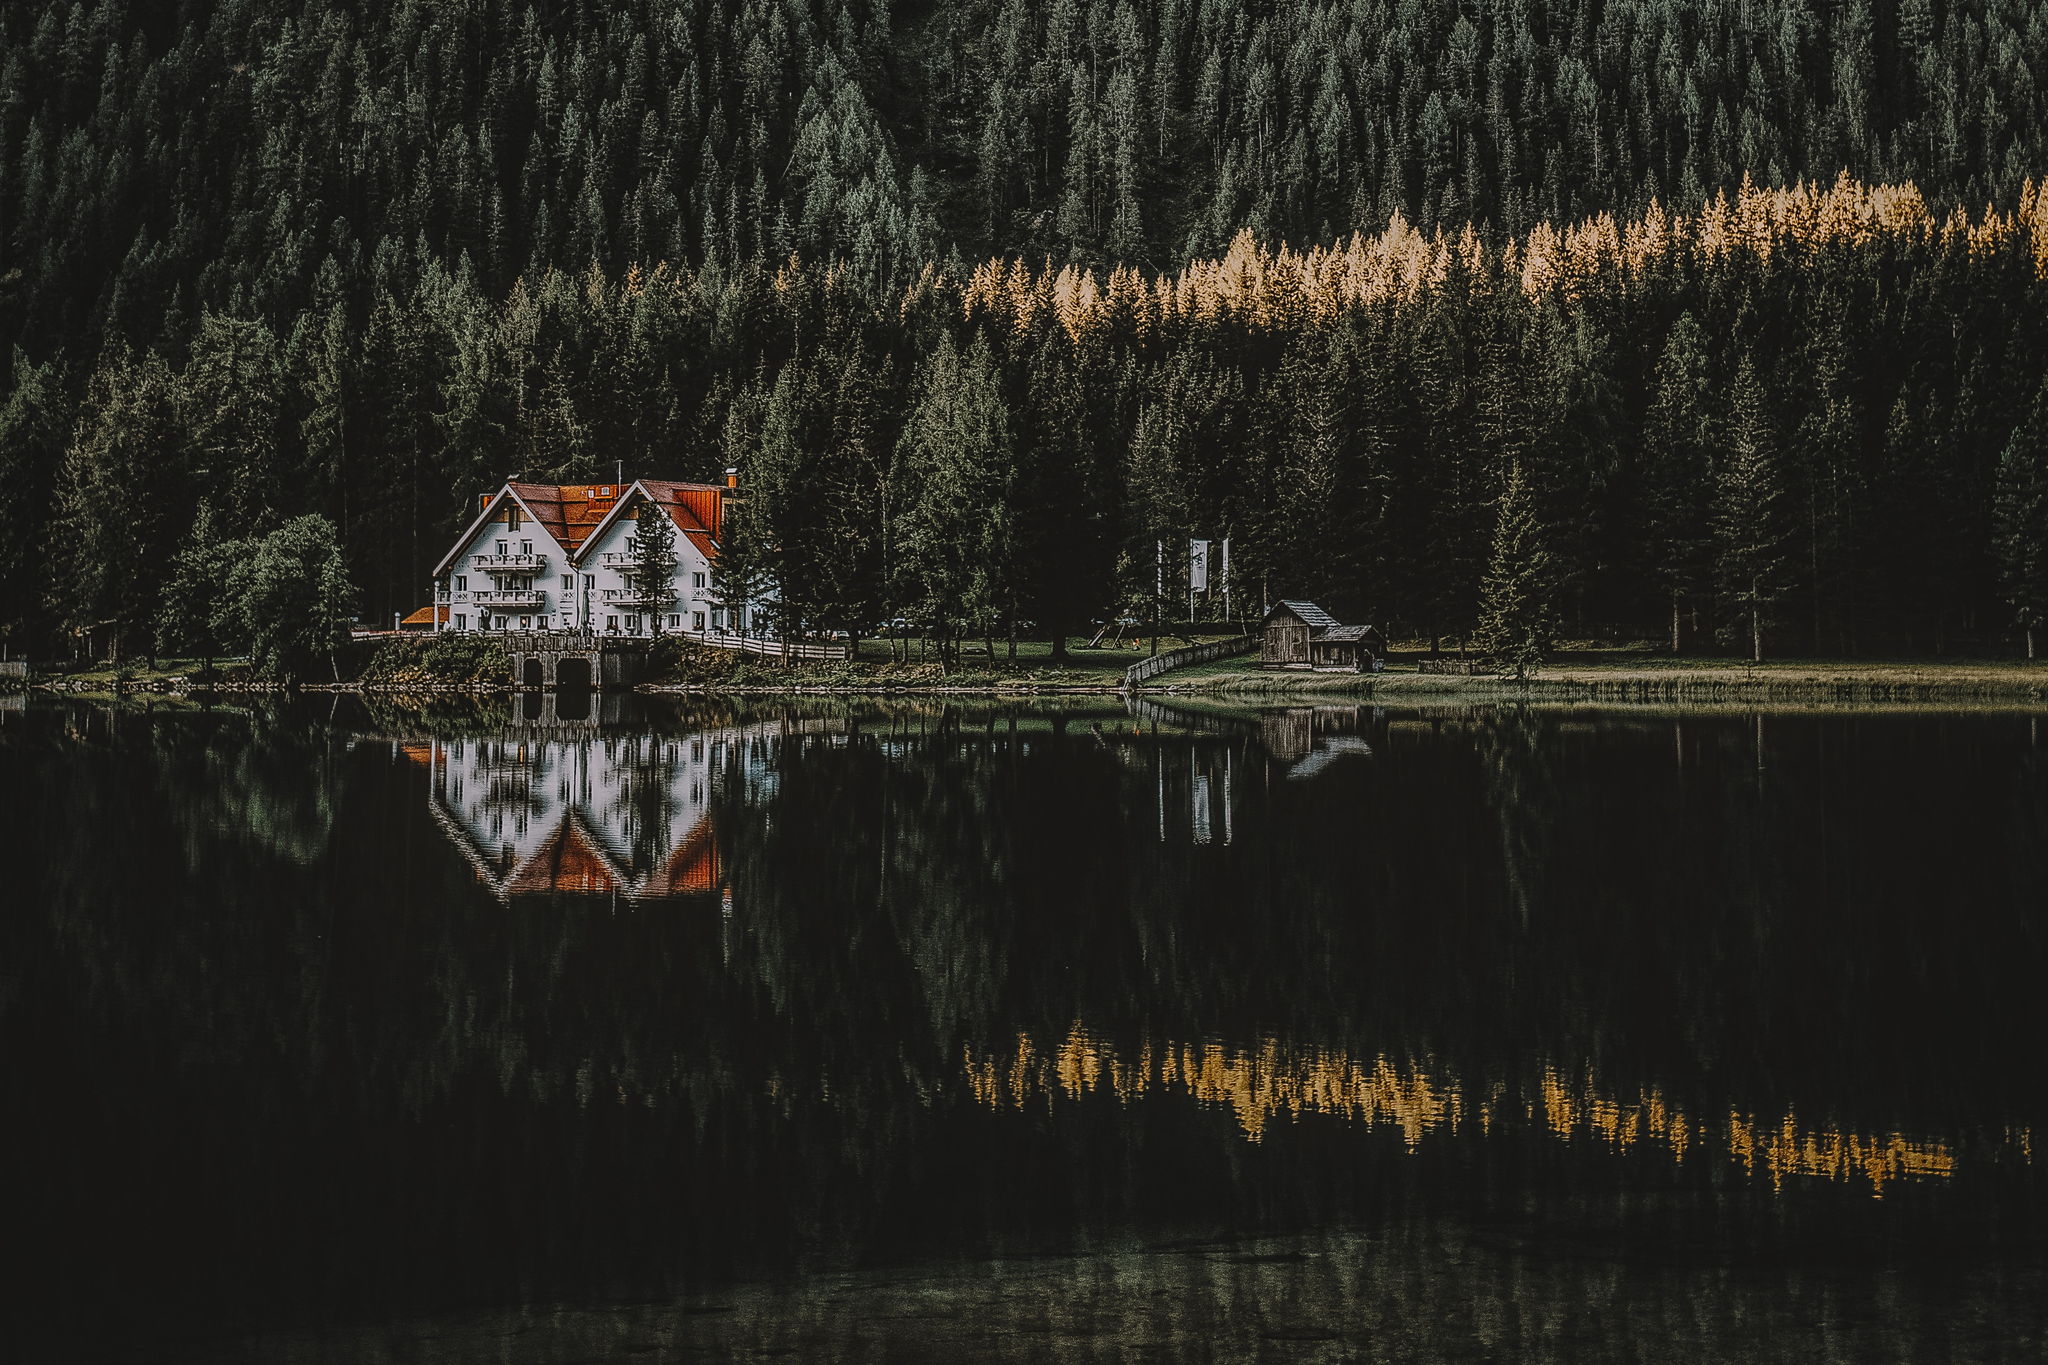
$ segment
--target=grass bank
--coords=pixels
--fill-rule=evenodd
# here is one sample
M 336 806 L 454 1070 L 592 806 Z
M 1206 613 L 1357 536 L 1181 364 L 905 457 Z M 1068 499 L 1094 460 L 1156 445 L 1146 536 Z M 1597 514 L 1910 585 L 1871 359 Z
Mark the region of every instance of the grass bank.
M 1064 662 L 1054 662 L 1049 641 L 1018 641 L 1013 658 L 1007 644 L 999 641 L 992 657 L 984 650 L 969 652 L 949 671 L 930 652 L 919 658 L 918 642 L 912 642 L 906 658 L 895 658 L 886 641 L 863 641 L 858 659 L 840 661 L 782 661 L 712 648 L 672 637 L 657 643 L 644 690 L 668 692 L 813 692 L 1061 693 L 1114 691 L 1121 686 L 1125 670 L 1149 656 L 1149 651 L 1128 649 L 1084 649 L 1071 642 Z
M 2048 700 L 2048 663 L 1982 659 L 1789 659 L 1764 661 L 1674 656 L 1645 650 L 1584 648 L 1565 651 L 1523 681 L 1489 675 L 1464 676 L 1420 673 L 1421 650 L 1392 651 L 1386 672 L 1362 675 L 1267 672 L 1239 658 L 1194 666 L 1162 676 L 1147 690 L 1196 693 L 1247 700 L 1294 697 L 1356 697 L 1391 703 L 1432 700 L 1493 701 L 1533 700 L 1668 703 L 1721 702 L 2035 702 Z

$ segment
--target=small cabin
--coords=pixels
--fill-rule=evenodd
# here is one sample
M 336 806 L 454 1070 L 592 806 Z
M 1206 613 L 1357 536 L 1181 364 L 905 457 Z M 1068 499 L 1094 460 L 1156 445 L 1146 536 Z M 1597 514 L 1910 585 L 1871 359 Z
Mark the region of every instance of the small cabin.
M 1265 668 L 1339 672 L 1377 671 L 1384 654 L 1384 641 L 1372 626 L 1345 626 L 1313 602 L 1303 600 L 1281 600 L 1269 610 L 1260 628 L 1260 665 Z

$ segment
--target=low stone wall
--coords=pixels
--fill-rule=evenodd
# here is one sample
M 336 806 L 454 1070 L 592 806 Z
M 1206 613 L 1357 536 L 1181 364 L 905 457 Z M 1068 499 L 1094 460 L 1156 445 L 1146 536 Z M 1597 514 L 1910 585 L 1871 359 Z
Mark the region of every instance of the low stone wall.
M 1143 682 L 1177 668 L 1249 652 L 1257 646 L 1257 636 L 1246 635 L 1229 639 L 1204 643 L 1162 653 L 1135 664 L 1125 671 L 1123 686 L 1126 690 L 1134 688 Z

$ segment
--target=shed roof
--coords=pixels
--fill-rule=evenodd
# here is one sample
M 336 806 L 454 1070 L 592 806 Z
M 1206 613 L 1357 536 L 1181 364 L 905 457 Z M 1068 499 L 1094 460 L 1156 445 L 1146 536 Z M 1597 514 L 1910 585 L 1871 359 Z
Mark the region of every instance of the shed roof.
M 1375 633 L 1370 625 L 1337 625 L 1324 629 L 1312 637 L 1317 642 L 1358 642 Z
M 1313 602 L 1297 599 L 1283 599 L 1276 604 L 1276 609 L 1286 609 L 1308 625 L 1315 628 L 1337 627 L 1339 623 L 1336 619 Z

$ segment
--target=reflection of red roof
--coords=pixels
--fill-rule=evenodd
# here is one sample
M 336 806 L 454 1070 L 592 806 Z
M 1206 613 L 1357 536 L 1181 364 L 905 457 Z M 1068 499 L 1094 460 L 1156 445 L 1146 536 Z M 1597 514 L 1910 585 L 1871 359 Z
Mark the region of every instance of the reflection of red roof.
M 410 761 L 431 769 L 435 750 L 433 744 L 413 742 L 400 744 L 400 752 Z
M 517 869 L 504 888 L 504 894 L 511 895 L 557 892 L 576 893 L 606 893 L 619 889 L 610 864 L 593 846 L 575 821 L 565 820 L 552 837 L 530 858 Z
M 687 837 L 650 881 L 645 894 L 659 896 L 709 892 L 723 889 L 722 867 L 711 819 L 708 813 L 696 823 Z
M 417 609 L 402 619 L 400 627 L 429 626 L 439 623 L 444 625 L 449 619 L 449 608 L 445 606 L 429 606 Z

